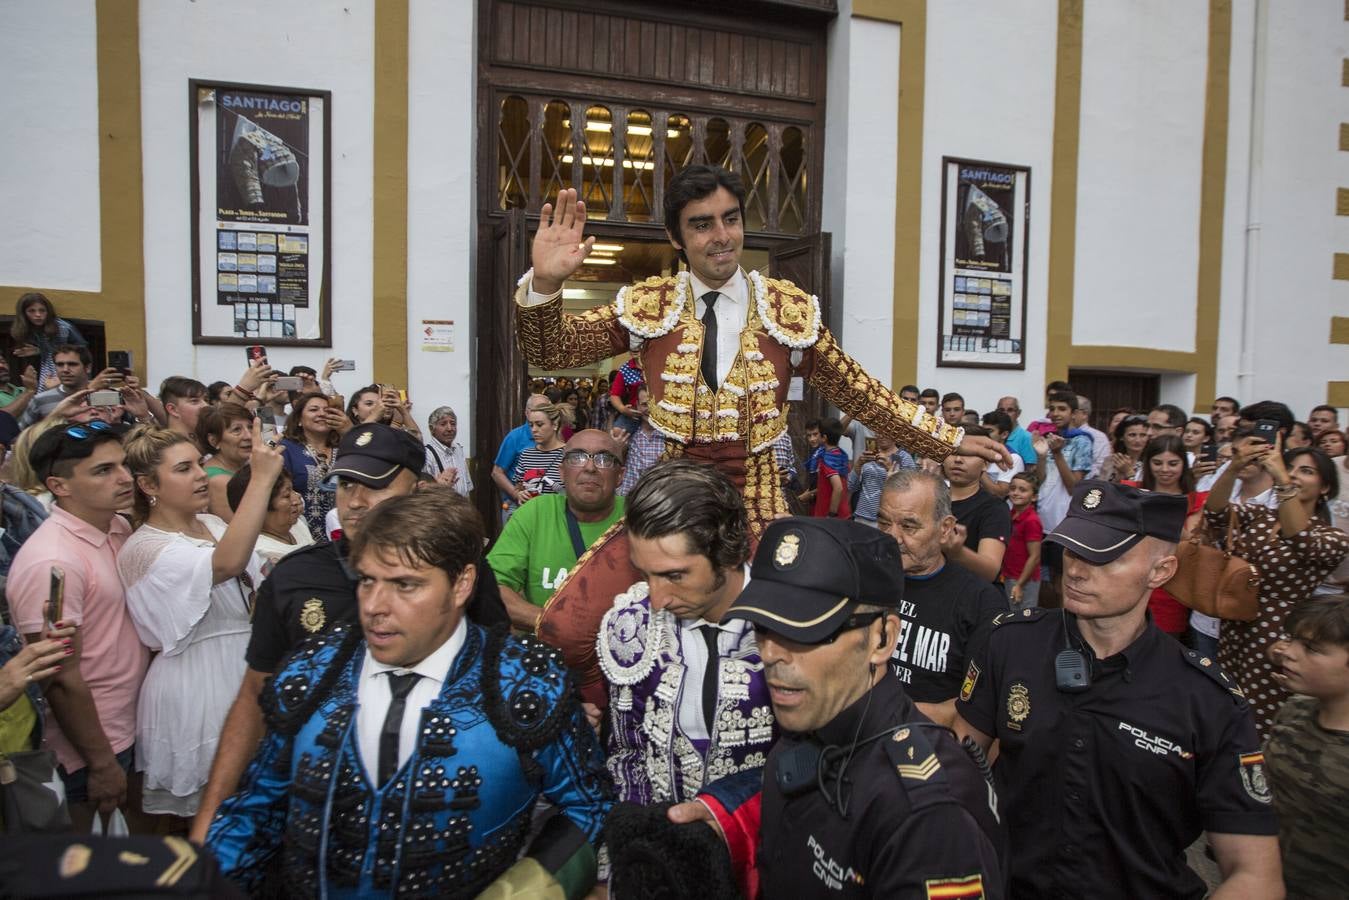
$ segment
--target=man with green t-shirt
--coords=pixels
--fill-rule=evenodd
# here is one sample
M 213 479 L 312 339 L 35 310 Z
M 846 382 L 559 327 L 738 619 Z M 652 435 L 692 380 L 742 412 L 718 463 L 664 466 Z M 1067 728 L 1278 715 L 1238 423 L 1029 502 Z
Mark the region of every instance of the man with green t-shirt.
M 522 505 L 508 521 L 487 559 L 499 583 L 501 595 L 514 626 L 533 631 L 541 609 L 585 550 L 624 515 L 624 500 L 615 493 L 623 474 L 622 453 L 613 436 L 594 429 L 577 432 L 564 447 L 561 471 L 565 494 L 542 494 Z

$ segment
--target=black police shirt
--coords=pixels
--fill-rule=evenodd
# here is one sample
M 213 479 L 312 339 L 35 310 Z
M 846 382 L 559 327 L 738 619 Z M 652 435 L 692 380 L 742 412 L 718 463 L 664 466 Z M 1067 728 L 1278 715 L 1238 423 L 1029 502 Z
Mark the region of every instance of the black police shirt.
M 969 642 L 976 630 L 1007 609 L 1007 600 L 1000 590 L 957 564 L 948 561 L 939 572 L 926 576 L 906 576 L 903 598 L 897 610 L 901 619 L 900 636 L 890 662 L 890 669 L 913 700 L 926 703 L 939 703 L 953 699 L 958 693 L 966 665 Z
M 1259 740 L 1246 701 L 1213 660 L 1186 649 L 1149 622 L 1143 634 L 1121 653 L 1096 661 L 1069 615 L 1066 629 L 1062 610 L 1034 609 L 1003 614 L 975 645 L 956 707 L 967 723 L 1001 743 L 994 770 L 1010 839 L 1011 896 L 1031 897 L 1204 897 L 1205 883 L 1185 865 L 1185 850 L 1204 831 L 1223 834 L 1277 835 Z M 1055 657 L 1067 645 L 1084 653 L 1092 670 L 1092 685 L 1084 692 L 1063 692 L 1056 688 Z
M 761 896 L 789 898 L 982 898 L 1001 900 L 1003 893 L 1002 861 L 1007 837 L 997 819 L 997 799 L 981 772 L 947 730 L 933 725 L 915 709 L 896 681 L 885 679 L 817 732 L 807 736 L 786 734 L 771 749 L 764 772 L 761 815 L 761 845 L 758 855 Z M 804 791 L 787 796 L 778 784 L 781 767 L 801 768 L 802 750 L 824 750 L 837 768 L 853 740 L 878 736 L 852 753 L 842 787 L 826 775 L 823 793 L 814 778 L 803 778 Z M 848 804 L 845 818 L 833 797 L 841 791 Z
M 307 637 L 327 630 L 337 623 L 357 620 L 356 576 L 347 566 L 345 558 L 347 542 L 322 542 L 296 551 L 280 560 L 258 589 L 250 639 L 245 656 L 248 666 L 256 671 L 274 673 L 286 657 Z M 509 621 L 494 574 L 484 561 L 477 566 L 478 578 L 466 612 L 470 620 L 486 628 Z

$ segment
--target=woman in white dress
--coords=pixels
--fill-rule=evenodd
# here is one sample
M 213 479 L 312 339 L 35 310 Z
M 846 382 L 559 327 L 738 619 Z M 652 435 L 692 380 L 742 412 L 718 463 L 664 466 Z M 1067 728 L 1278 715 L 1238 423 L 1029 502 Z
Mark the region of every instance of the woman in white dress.
M 190 817 L 197 811 L 201 790 L 206 783 L 223 722 L 243 677 L 255 586 L 261 581 L 261 560 L 252 552 L 267 512 L 271 484 L 282 469 L 282 453 L 262 440 L 255 419 L 250 461 L 260 478 L 244 495 L 231 524 L 205 513 L 209 502 L 208 479 L 195 444 L 186 437 L 157 427 L 141 429 L 126 440 L 127 463 L 135 478 L 134 519 L 138 526 L 118 555 L 118 570 L 126 592 L 128 608 L 143 643 L 157 653 L 142 685 L 137 718 L 137 769 L 144 772 L 144 812 Z
M 303 520 L 304 500 L 293 488 L 292 477 L 288 470 L 283 469 L 272 485 L 268 508 L 254 552 L 264 560 L 264 575 L 269 574 L 272 567 L 283 557 L 296 550 L 314 543 L 311 533 Z M 244 464 L 230 479 L 225 490 L 230 510 L 237 511 L 252 481 L 252 467 Z

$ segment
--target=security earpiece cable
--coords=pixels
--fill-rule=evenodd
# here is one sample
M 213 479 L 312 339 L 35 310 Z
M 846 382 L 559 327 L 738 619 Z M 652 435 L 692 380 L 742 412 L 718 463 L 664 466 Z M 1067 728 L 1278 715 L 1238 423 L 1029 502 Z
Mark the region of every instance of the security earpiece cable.
M 879 735 L 859 744 L 860 733 L 868 714 L 874 692 L 872 683 L 876 667 L 874 663 L 868 663 L 867 698 L 845 757 L 835 773 L 830 772 L 834 758 L 843 748 L 832 745 L 824 748 L 821 752 L 818 774 L 818 786 L 825 799 L 846 820 L 851 796 L 844 796 L 846 771 L 859 747 L 884 735 Z M 834 779 L 833 797 L 826 787 L 826 780 L 829 776 Z

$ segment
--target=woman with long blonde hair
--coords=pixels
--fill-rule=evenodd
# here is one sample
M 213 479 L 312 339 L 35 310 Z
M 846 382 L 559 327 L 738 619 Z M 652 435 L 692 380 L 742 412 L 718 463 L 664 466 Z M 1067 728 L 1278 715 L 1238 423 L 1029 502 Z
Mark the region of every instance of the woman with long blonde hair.
M 137 528 L 118 554 L 118 570 L 126 592 L 127 606 L 143 643 L 157 653 L 142 685 L 137 719 L 137 767 L 144 775 L 144 812 L 190 817 L 196 813 L 225 718 L 243 677 L 255 587 L 261 582 L 261 563 L 253 551 L 270 503 L 271 485 L 282 470 L 282 453 L 261 439 L 259 422 L 253 421 L 250 464 L 260 477 L 244 495 L 230 524 L 206 513 L 209 500 L 208 480 L 195 444 L 185 435 L 154 427 L 140 428 L 125 439 L 126 461 L 135 479 L 133 518 Z

